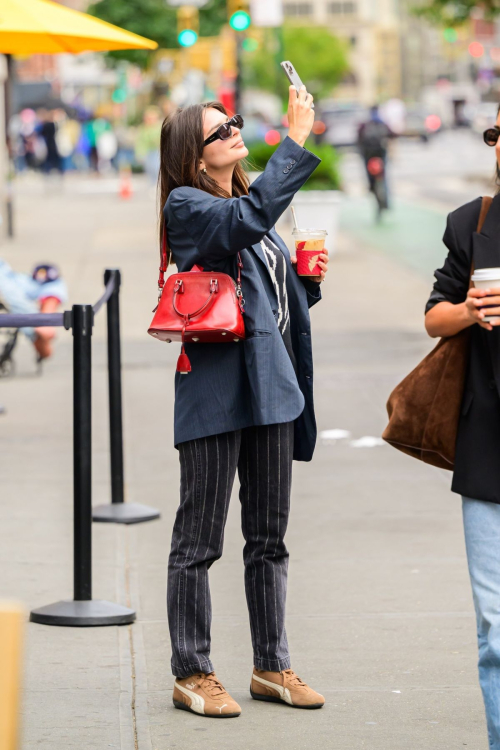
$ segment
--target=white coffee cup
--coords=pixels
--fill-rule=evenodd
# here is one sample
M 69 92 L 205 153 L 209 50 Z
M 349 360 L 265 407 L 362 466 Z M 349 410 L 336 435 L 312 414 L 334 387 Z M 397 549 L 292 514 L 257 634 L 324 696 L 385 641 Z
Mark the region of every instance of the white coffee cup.
M 500 288 L 500 267 L 492 268 L 476 269 L 471 279 L 476 288 L 485 290 L 487 289 Z M 499 320 L 500 316 L 486 316 L 482 319 L 486 322 L 490 322 Z

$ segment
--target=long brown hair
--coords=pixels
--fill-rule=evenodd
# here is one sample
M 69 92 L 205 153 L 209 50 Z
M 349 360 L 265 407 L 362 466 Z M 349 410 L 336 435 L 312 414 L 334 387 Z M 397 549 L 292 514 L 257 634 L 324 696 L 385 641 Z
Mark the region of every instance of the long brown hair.
M 198 166 L 202 156 L 204 136 L 203 131 L 203 113 L 206 108 L 211 107 L 228 116 L 224 105 L 216 101 L 204 104 L 198 104 L 178 109 L 167 116 L 162 125 L 160 145 L 160 168 L 158 181 L 159 203 L 159 241 L 161 246 L 164 223 L 163 209 L 170 193 L 175 187 L 186 186 L 198 188 L 214 196 L 223 198 L 238 197 L 248 194 L 249 179 L 240 161 L 235 165 L 232 177 L 232 197 L 208 173 L 202 173 Z M 173 262 L 169 248 L 167 246 L 167 262 Z

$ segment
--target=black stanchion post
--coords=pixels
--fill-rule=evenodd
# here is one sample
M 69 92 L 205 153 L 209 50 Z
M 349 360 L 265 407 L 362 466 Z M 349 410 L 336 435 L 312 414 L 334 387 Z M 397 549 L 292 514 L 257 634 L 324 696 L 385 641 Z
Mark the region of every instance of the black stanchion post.
M 120 326 L 119 311 L 119 295 L 121 280 L 120 270 L 106 270 L 104 280 L 106 285 L 113 275 L 115 279 L 115 288 L 107 304 L 108 362 L 109 404 L 110 439 L 111 469 L 111 496 L 113 504 L 124 502 L 123 434 L 122 413 L 121 364 Z
M 93 511 L 93 521 L 110 522 L 130 524 L 153 520 L 160 517 L 159 511 L 146 505 L 124 502 L 124 478 L 121 367 L 121 348 L 119 298 L 121 282 L 121 275 L 119 269 L 106 269 L 104 277 L 105 286 L 114 279 L 115 287 L 107 303 L 107 330 L 109 406 L 110 446 L 111 474 L 111 504 L 100 505 L 95 507 Z
M 91 583 L 91 553 L 92 549 L 91 532 L 92 463 L 91 458 L 91 340 L 93 320 L 93 313 L 90 305 L 73 307 L 73 378 L 74 382 L 73 399 L 74 420 L 73 431 L 74 503 L 74 600 L 79 601 L 88 601 L 92 600 Z
M 29 618 L 33 622 L 49 625 L 84 626 L 95 626 L 129 624 L 135 620 L 135 612 L 131 609 L 111 602 L 100 600 L 92 600 L 92 554 L 91 531 L 92 517 L 91 496 L 92 463 L 91 456 L 91 342 L 93 322 L 93 311 L 91 305 L 75 305 L 72 309 L 73 349 L 73 370 L 74 446 L 73 450 L 74 462 L 74 600 L 61 601 L 32 611 Z

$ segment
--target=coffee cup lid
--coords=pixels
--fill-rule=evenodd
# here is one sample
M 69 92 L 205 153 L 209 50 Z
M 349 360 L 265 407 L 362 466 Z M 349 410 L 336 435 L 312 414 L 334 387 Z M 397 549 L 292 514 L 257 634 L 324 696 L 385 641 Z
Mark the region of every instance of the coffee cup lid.
M 500 279 L 500 267 L 496 267 L 497 268 L 476 269 L 471 279 L 479 281 L 484 280 L 489 280 Z
M 316 234 L 327 235 L 328 233 L 327 231 L 323 229 L 305 228 L 295 228 L 295 226 L 292 230 L 292 235 L 299 234 L 307 234 L 312 235 Z

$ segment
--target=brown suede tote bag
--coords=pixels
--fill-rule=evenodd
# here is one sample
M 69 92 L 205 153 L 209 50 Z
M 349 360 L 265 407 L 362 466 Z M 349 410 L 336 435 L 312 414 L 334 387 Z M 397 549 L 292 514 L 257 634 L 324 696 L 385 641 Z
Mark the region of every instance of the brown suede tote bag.
M 457 433 L 469 356 L 471 326 L 453 336 L 441 339 L 437 345 L 401 383 L 392 392 L 387 403 L 389 422 L 381 437 L 394 447 L 411 456 L 437 467 L 452 470 L 454 466 Z M 477 232 L 481 230 L 492 201 L 491 197 L 483 197 Z

